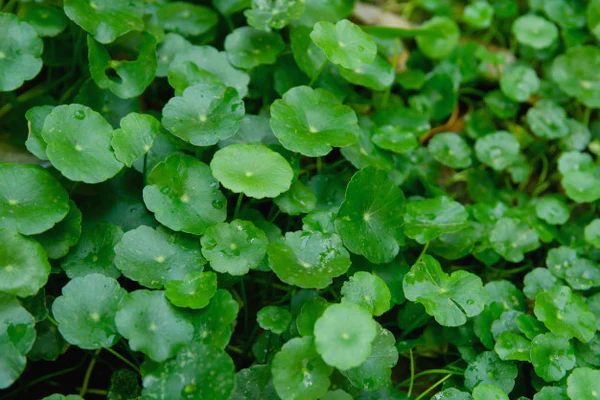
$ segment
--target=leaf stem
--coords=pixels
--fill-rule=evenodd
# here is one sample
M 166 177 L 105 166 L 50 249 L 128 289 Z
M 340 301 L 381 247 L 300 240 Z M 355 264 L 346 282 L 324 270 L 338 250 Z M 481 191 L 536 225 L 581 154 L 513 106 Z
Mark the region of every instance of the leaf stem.
M 308 87 L 313 87 L 314 84 L 325 68 L 328 65 L 329 61 L 327 58 L 319 68 L 316 73 L 313 77 L 309 83 Z
M 592 108 L 588 107 L 585 107 L 583 115 L 583 123 L 587 126 L 589 127 L 590 120 L 592 111 L 593 111 Z
M 238 197 L 236 205 L 233 216 L 233 220 L 237 219 L 240 209 L 243 197 L 243 193 L 241 191 Z
M 316 165 L 317 173 L 320 173 L 322 171 L 323 167 L 322 157 L 317 157 L 316 161 Z
M 230 345 L 228 345 L 227 348 L 229 350 L 239 354 L 243 354 L 245 352 L 242 349 L 236 346 Z
M 141 373 L 140 369 L 134 364 L 119 353 L 114 350 L 111 348 L 104 349 L 122 361 L 138 373 Z
M 413 352 L 412 347 L 410 350 L 409 348 L 410 362 L 410 372 L 411 374 L 409 388 L 408 387 L 407 397 L 411 397 L 412 392 L 414 384 L 415 374 L 415 368 Z
M 22 103 L 39 96 L 46 92 L 46 87 L 43 83 L 28 90 L 15 98 L 15 101 L 17 104 Z M 14 106 L 14 102 L 9 102 L 3 106 L 0 110 L 0 119 L 9 112 L 11 111 Z
M 426 390 L 419 395 L 415 400 L 419 400 L 421 399 L 438 386 L 448 379 L 453 376 L 453 374 L 449 374 L 439 380 L 431 386 Z
M 248 304 L 244 280 L 243 276 L 240 280 L 241 296 L 242 296 L 244 312 L 244 329 L 247 334 L 249 317 L 248 312 Z
M 58 326 L 58 323 L 52 316 L 48 315 L 47 318 L 53 325 Z
M 143 164 L 143 184 L 146 185 L 147 183 L 147 156 L 148 152 L 144 153 Z
M 416 263 L 420 262 L 423 257 L 426 253 L 428 249 L 430 242 L 428 241 L 424 246 L 416 262 L 414 263 Z
M 82 397 L 86 394 L 91 376 L 97 360 L 97 358 L 102 349 L 103 348 L 100 348 L 95 351 L 91 361 L 90 362 L 86 371 L 83 382 L 82 387 L 79 394 Z

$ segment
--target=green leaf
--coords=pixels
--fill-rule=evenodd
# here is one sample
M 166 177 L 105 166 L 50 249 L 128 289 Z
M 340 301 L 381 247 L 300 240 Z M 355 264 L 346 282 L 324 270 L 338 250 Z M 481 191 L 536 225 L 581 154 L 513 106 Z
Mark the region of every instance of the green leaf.
M 370 36 L 361 30 L 361 28 L 348 20 L 344 19 L 334 24 L 327 21 L 321 21 L 314 25 L 313 30 L 310 35 L 311 39 L 317 46 L 323 50 L 329 61 L 344 68 L 355 70 L 365 64 L 369 64 L 375 61 L 377 50 L 375 43 Z
M 181 280 L 171 280 L 165 284 L 165 295 L 174 306 L 181 307 L 185 307 L 195 309 L 203 308 L 207 306 L 217 290 L 217 275 L 213 272 L 203 272 L 195 271 L 187 273 Z
M 460 326 L 466 323 L 468 317 L 472 317 L 481 313 L 489 297 L 479 277 L 467 271 L 457 271 L 448 276 L 442 269 L 438 261 L 429 255 L 424 255 L 421 260 L 412 266 L 409 272 L 405 275 L 403 285 L 404 294 L 408 300 L 423 304 L 428 314 L 433 316 L 440 325 L 447 326 Z
M 273 64 L 277 60 L 277 56 L 284 50 L 285 45 L 280 35 L 274 32 L 267 32 L 246 26 L 236 29 L 225 38 L 224 46 L 231 64 L 238 68 L 251 69 L 262 64 Z
M 201 238 L 202 248 L 202 252 L 214 270 L 221 273 L 228 273 L 232 275 L 243 275 L 248 273 L 250 269 L 254 269 L 260 265 L 266 253 L 267 246 L 269 242 L 264 232 L 255 226 L 252 222 L 237 219 L 229 223 L 218 223 L 210 227 L 205 231 L 205 235 Z
M 518 140 L 511 133 L 504 131 L 500 131 L 477 139 L 475 146 L 476 157 L 483 163 L 497 171 L 501 171 L 506 169 L 517 160 L 519 154 L 520 146 Z
M 268 31 L 272 28 L 278 30 L 283 28 L 288 24 L 290 20 L 300 17 L 304 11 L 305 7 L 304 1 L 300 0 L 252 0 L 252 8 L 243 12 L 247 19 L 248 25 L 261 30 Z
M 68 20 L 63 11 L 59 8 L 42 4 L 28 4 L 21 7 L 18 12 L 19 16 L 30 24 L 35 30 L 40 37 L 54 37 L 64 31 L 67 25 Z
M 329 391 L 325 396 L 320 399 L 324 400 L 352 400 L 353 398 L 352 396 L 345 391 L 340 389 L 336 389 L 338 390 Z
M 590 244 L 597 248 L 600 248 L 600 219 L 593 219 L 585 228 L 584 233 L 585 237 L 585 241 Z
M 36 338 L 35 323 L 35 319 L 17 300 L 14 296 L 4 293 L 0 294 L 0 341 L 8 340 L 21 355 L 27 354 L 32 347 Z
M 157 13 L 159 25 L 165 30 L 178 33 L 184 36 L 198 36 L 208 32 L 218 23 L 218 15 L 210 8 L 194 4 L 190 4 L 182 1 L 176 1 L 160 5 Z
M 117 160 L 111 146 L 113 132 L 112 128 L 102 115 L 85 106 L 79 104 L 59 105 L 47 116 L 43 127 L 42 136 L 47 145 L 46 153 L 48 158 L 52 163 L 64 176 L 73 181 L 82 181 L 86 183 L 99 183 L 113 177 L 123 168 L 123 164 Z
M 518 65 L 516 66 L 505 70 L 500 81 L 500 88 L 505 95 L 512 100 L 519 102 L 524 102 L 528 100 L 532 94 L 535 94 L 540 89 L 540 81 L 534 69 L 525 65 Z
M 113 133 L 111 144 L 114 150 L 116 158 L 124 164 L 129 167 L 138 159 L 143 156 L 150 150 L 154 143 L 156 137 L 160 131 L 160 123 L 151 115 L 135 113 L 131 113 L 121 119 L 120 125 L 120 129 L 116 129 Z
M 186 312 L 186 319 L 192 323 L 194 328 L 194 341 L 198 341 L 219 348 L 224 349 L 230 341 L 233 332 L 233 328 L 240 307 L 227 290 L 222 289 L 218 289 L 216 293 L 212 298 L 208 306 L 200 310 L 191 310 Z
M 74 246 L 79 240 L 81 233 L 81 229 L 82 213 L 71 199 L 69 202 L 70 209 L 66 217 L 55 225 L 49 230 L 37 235 L 33 236 L 35 240 L 39 242 L 44 247 L 49 259 L 58 259 L 67 255 L 70 248 Z
M 385 282 L 379 276 L 363 271 L 357 271 L 350 279 L 344 283 L 341 290 L 342 298 L 342 303 L 347 302 L 357 304 L 366 308 L 375 316 L 380 316 L 391 308 L 391 293 Z
M 509 398 L 505 391 L 493 384 L 488 384 L 482 383 L 473 388 L 473 400 L 486 400 L 490 399 L 501 400 L 509 400 Z
M 561 182 L 567 196 L 578 203 L 590 203 L 600 199 L 600 177 L 597 171 L 591 170 L 593 171 L 578 171 L 570 172 L 564 175 Z
M 554 225 L 561 225 L 566 223 L 570 216 L 570 211 L 564 199 L 558 196 L 545 196 L 538 201 L 535 206 L 536 215 L 547 222 Z
M 547 139 L 556 139 L 563 138 L 569 135 L 569 127 L 567 123 L 567 114 L 565 110 L 550 100 L 544 99 L 536 103 L 535 106 L 529 109 L 526 116 L 528 124 L 535 135 Z
M 377 56 L 374 61 L 352 69 L 342 68 L 340 70 L 340 75 L 350 83 L 368 88 L 377 91 L 382 91 L 392 86 L 394 82 L 395 74 L 393 66 L 386 61 L 383 57 Z
M 363 390 L 371 392 L 388 385 L 391 381 L 392 369 L 398 361 L 398 351 L 395 346 L 396 342 L 393 334 L 389 331 L 382 328 L 378 323 L 377 335 L 372 343 L 372 350 L 370 355 L 361 365 L 341 372 L 354 386 Z
M 600 72 L 594 66 L 600 62 L 600 49 L 594 46 L 571 47 L 564 53 L 555 58 L 552 65 L 551 74 L 552 80 L 557 83 L 560 89 L 567 94 L 574 97 L 583 103 L 588 107 L 595 108 L 600 108 Z
M 303 288 L 324 288 L 330 285 L 333 278 L 345 273 L 350 265 L 350 258 L 339 236 L 335 234 L 325 234 L 318 232 L 297 231 L 285 233 L 285 237 L 276 242 L 269 243 L 267 247 L 268 261 L 270 266 L 280 280 L 290 285 L 294 285 Z
M 455 388 L 449 388 L 441 391 L 436 394 L 432 399 L 437 400 L 473 400 L 472 396 L 468 392 L 463 392 Z
M 95 83 L 102 89 L 108 89 L 120 98 L 125 99 L 140 96 L 154 79 L 157 67 L 156 40 L 152 34 L 145 32 L 141 34 L 132 33 L 118 39 L 112 45 L 116 47 L 124 54 L 132 53 L 135 55 L 124 59 L 114 59 L 107 48 L 89 36 L 87 42 L 90 73 Z
M 521 262 L 524 258 L 524 254 L 533 251 L 540 247 L 539 237 L 536 231 L 532 229 L 524 222 L 515 218 L 502 218 L 496 222 L 490 233 L 489 239 L 495 252 L 502 256 L 507 260 L 511 262 Z
M 403 241 L 402 229 L 405 201 L 403 192 L 390 180 L 386 172 L 371 167 L 367 167 L 355 173 L 350 181 L 346 190 L 346 197 L 339 210 L 335 222 L 336 230 L 344 242 L 345 246 L 354 253 L 363 255 L 372 262 L 377 263 L 389 262 L 398 254 L 400 245 Z
M 421 25 L 421 30 L 432 33 L 429 35 L 421 35 L 416 37 L 416 41 L 419 49 L 426 56 L 433 59 L 439 59 L 444 58 L 451 54 L 457 45 L 460 37 L 460 30 L 456 22 L 445 16 L 435 16 Z
M 317 296 L 305 302 L 300 311 L 296 320 L 296 325 L 299 333 L 303 336 L 314 336 L 314 325 L 316 321 L 323 313 L 329 304 L 324 298 Z
M 181 36 L 175 33 L 167 33 L 157 49 L 157 64 L 156 77 L 166 77 L 170 67 L 176 56 L 185 52 L 193 47 L 192 43 L 191 43 Z
M 179 154 L 172 154 L 164 161 L 158 164 L 147 177 L 148 184 L 143 191 L 144 201 L 148 209 L 154 213 L 157 220 L 171 229 L 199 235 L 204 233 L 208 227 L 226 219 L 226 199 L 218 188 L 218 181 L 213 177 L 209 166 L 191 156 Z
M 202 255 L 200 246 L 197 239 L 167 230 L 163 227 L 159 227 L 155 230 L 147 226 L 142 225 L 137 228 L 126 232 L 114 248 L 115 255 L 114 264 L 126 277 L 133 280 L 146 287 L 158 289 L 171 280 L 180 281 L 189 273 L 201 272 L 206 261 Z
M 118 37 L 130 31 L 139 31 L 144 28 L 143 15 L 144 5 L 138 0 L 134 0 L 126 2 L 119 0 L 103 0 L 99 2 L 83 0 L 64 0 L 64 10 L 66 15 L 74 22 L 93 36 L 99 42 L 104 44 L 112 42 Z
M 371 355 L 373 341 L 377 335 L 377 324 L 366 309 L 353 303 L 331 304 L 316 322 L 314 327 L 315 343 L 318 352 L 326 363 L 342 371 L 359 366 Z
M 533 48 L 538 50 L 547 48 L 553 44 L 558 38 L 558 28 L 551 22 L 542 17 L 531 14 L 521 16 L 515 20 L 512 26 L 512 31 L 519 43 Z
M 287 330 L 292 320 L 292 314 L 287 310 L 278 306 L 265 306 L 257 312 L 257 320 L 258 324 L 262 329 L 270 331 L 276 334 L 282 334 Z
M 476 1 L 476 2 L 469 4 L 464 8 L 463 13 L 463 20 L 469 25 L 475 28 L 480 29 L 490 28 L 494 17 L 494 8 L 489 4 L 485 1 Z
M 463 169 L 471 166 L 471 160 L 472 150 L 463 138 L 457 134 L 448 132 L 450 133 L 441 133 L 436 135 L 429 141 L 428 148 L 435 159 L 446 166 L 457 169 Z
M 518 112 L 521 104 L 510 99 L 499 90 L 494 90 L 484 95 L 484 100 L 486 105 L 494 116 L 498 117 L 503 119 L 514 118 Z
M 598 395 L 600 392 L 600 371 L 589 368 L 576 368 L 569 376 L 567 380 L 567 393 L 570 399 L 585 400 L 592 400 L 597 399 Z
M 42 136 L 43 125 L 47 116 L 51 113 L 54 108 L 54 106 L 45 105 L 47 106 L 38 106 L 30 108 L 24 115 L 28 122 L 28 137 L 25 143 L 27 150 L 41 160 L 48 160 L 46 153 L 46 149 L 47 145 Z
M 126 293 L 115 279 L 98 274 L 90 274 L 85 276 L 73 279 L 62 288 L 62 295 L 55 300 L 52 307 L 52 312 L 58 324 L 58 328 L 62 336 L 70 343 L 84 349 L 109 348 L 116 344 L 120 337 L 117 332 L 117 328 L 115 324 L 115 317 L 119 303 Z
M 274 199 L 274 201 L 281 211 L 289 215 L 299 215 L 308 213 L 314 209 L 316 205 L 317 199 L 315 195 L 309 187 L 305 185 L 302 181 L 296 180 L 291 186 L 289 190 L 281 195 Z
M 185 89 L 182 96 L 172 97 L 163 109 L 163 117 L 162 122 L 166 129 L 176 136 L 196 146 L 208 146 L 216 144 L 220 140 L 227 139 L 235 134 L 239 128 L 239 124 L 245 113 L 244 104 L 240 97 L 235 89 L 219 84 L 198 84 Z
M 171 69 L 181 68 L 181 64 L 189 62 L 193 63 L 201 70 L 203 70 L 217 77 L 223 85 L 235 88 L 241 98 L 245 97 L 248 92 L 248 85 L 250 78 L 248 74 L 233 67 L 229 62 L 226 51 L 220 52 L 212 46 L 193 46 L 188 48 L 184 51 L 176 55 L 171 64 Z
M 409 153 L 420 145 L 419 144 L 412 130 L 406 130 L 397 125 L 386 125 L 376 128 L 372 138 L 374 144 L 383 149 L 391 151 L 395 153 Z
M 567 338 L 556 336 L 551 333 L 538 335 L 531 343 L 531 361 L 535 369 L 536 374 L 541 377 L 547 382 L 557 381 L 563 378 L 567 372 L 575 366 L 576 362 L 574 347 Z
M 531 342 L 522 336 L 513 332 L 505 331 L 498 336 L 494 348 L 494 350 L 502 360 L 525 361 L 530 361 Z
M 107 223 L 90 223 L 83 224 L 81 236 L 77 244 L 61 262 L 61 266 L 65 271 L 69 278 L 83 277 L 88 274 L 97 273 L 117 279 L 120 275 L 120 271 L 114 266 L 113 261 L 115 257 L 115 252 L 114 247 L 121 239 L 123 235 L 123 231 L 119 226 Z
M 51 268 L 44 250 L 42 246 L 34 240 L 26 237 L 13 230 L 4 228 L 0 228 L 0 243 L 4 243 L 0 248 L 0 292 L 4 292 L 22 297 L 30 296 L 35 294 L 47 283 Z
M 144 377 L 143 384 L 142 398 L 152 400 L 160 400 L 164 399 L 181 400 L 185 399 L 194 400 L 208 399 L 221 400 L 229 399 L 235 387 L 235 366 L 232 360 L 224 351 L 202 343 L 194 342 L 177 353 L 176 358 L 167 361 Z
M 110 384 L 107 396 L 107 400 L 115 400 L 134 399 L 141 395 L 141 388 L 138 382 L 138 374 L 130 369 L 119 369 L 112 373 Z
M 537 295 L 534 309 L 535 315 L 539 320 L 543 322 L 550 331 L 556 335 L 569 338 L 574 337 L 585 343 L 592 339 L 596 330 L 596 320 L 593 314 L 589 310 L 582 297 L 572 292 L 570 288 L 566 286 L 558 286 L 547 292 L 541 292 Z
M 0 227 L 16 230 L 25 235 L 39 234 L 50 229 L 65 217 L 69 211 L 68 194 L 61 184 L 49 173 L 40 166 L 12 164 L 0 164 Z
M 280 398 L 277 394 L 273 386 L 271 374 L 271 365 L 254 365 L 249 368 L 239 370 L 236 375 L 236 386 L 233 394 L 230 400 L 243 400 L 255 398 L 257 399 L 272 400 L 279 400 Z
M 186 320 L 182 312 L 173 307 L 167 300 L 163 291 L 136 290 L 125 295 L 119 304 L 115 318 L 115 322 L 119 333 L 127 339 L 131 349 L 142 352 L 155 361 L 162 362 L 178 353 L 180 349 L 190 343 L 193 337 L 194 328 L 191 323 Z
M 278 153 L 263 145 L 255 144 L 231 144 L 217 151 L 213 157 L 210 165 L 214 175 L 225 187 L 236 193 L 243 193 L 253 198 L 275 197 L 289 189 L 293 178 L 293 172 L 287 160 Z
M 25 81 L 33 79 L 42 70 L 42 62 L 41 57 L 43 49 L 43 43 L 34 29 L 29 23 L 22 21 L 15 15 L 8 13 L 0 12 L 0 35 L 3 39 L 0 45 L 0 92 L 12 91 L 20 87 Z
M 278 395 L 284 398 L 300 398 L 308 400 L 315 400 L 319 399 L 326 394 L 330 385 L 329 377 L 333 370 L 333 368 L 325 364 L 317 352 L 313 338 L 309 336 L 301 338 L 294 338 L 285 343 L 281 349 L 273 359 L 271 369 L 273 376 L 273 384 Z
M 559 284 L 559 282 L 547 268 L 535 268 L 526 274 L 523 280 L 524 286 L 523 291 L 527 298 L 531 300 L 535 299 L 538 293 L 550 290 Z
M 329 153 L 333 146 L 338 147 L 348 146 L 355 143 L 358 132 L 357 118 L 355 112 L 349 107 L 343 104 L 331 93 L 323 89 L 315 89 L 305 86 L 299 86 L 291 89 L 284 94 L 282 98 L 274 101 L 271 107 L 271 117 L 270 124 L 274 134 L 287 149 L 311 157 L 323 156 Z
M 83 400 L 83 398 L 77 395 L 67 395 L 65 396 L 61 394 L 53 394 L 51 395 L 43 398 L 42 400 Z
M 468 215 L 466 209 L 459 203 L 446 196 L 443 196 L 432 199 L 409 201 L 406 205 L 405 223 L 404 232 L 406 236 L 416 240 L 419 244 L 424 244 L 436 238 L 445 233 L 449 233 L 462 230 L 466 225 Z
M 518 368 L 513 362 L 507 361 L 502 361 L 495 352 L 487 351 L 480 354 L 474 361 L 470 363 L 465 371 L 465 386 L 472 389 L 480 384 L 488 384 L 496 386 L 506 393 L 510 393 L 515 385 L 515 379 L 518 374 Z
M 587 26 L 589 30 L 596 38 L 596 39 L 600 39 L 600 2 L 597 0 L 591 0 L 588 4 L 586 12 Z

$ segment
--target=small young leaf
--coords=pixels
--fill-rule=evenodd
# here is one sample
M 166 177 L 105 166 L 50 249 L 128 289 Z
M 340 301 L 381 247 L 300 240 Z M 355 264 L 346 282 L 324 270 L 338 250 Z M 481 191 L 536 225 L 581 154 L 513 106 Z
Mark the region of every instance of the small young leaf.
M 375 61 L 377 50 L 376 46 L 371 37 L 362 31 L 360 27 L 345 19 L 343 19 L 335 24 L 325 21 L 318 22 L 313 28 L 310 37 L 315 44 L 324 51 L 327 57 L 331 62 L 344 68 L 355 69 L 360 67 L 365 64 L 369 64 Z
M 358 304 L 366 308 L 375 316 L 379 316 L 390 309 L 391 292 L 384 281 L 376 275 L 361 271 L 357 271 L 350 279 L 344 283 L 341 290 L 342 298 L 342 303 L 347 302 Z
M 281 307 L 275 306 L 268 306 L 261 309 L 257 312 L 257 321 L 260 327 L 276 334 L 282 334 L 287 330 L 292 320 L 291 312 Z
M 512 26 L 512 31 L 519 43 L 526 45 L 538 50 L 546 48 L 552 45 L 558 38 L 558 28 L 551 22 L 542 17 L 531 14 L 521 16 L 515 20 Z
M 195 309 L 205 308 L 217 291 L 217 275 L 213 272 L 203 272 L 195 271 L 187 273 L 181 280 L 171 280 L 165 284 L 165 294 L 171 303 L 178 307 L 185 307 Z
M 506 393 L 510 393 L 515 385 L 515 379 L 518 374 L 518 369 L 515 363 L 508 361 L 503 361 L 497 356 L 495 352 L 487 351 L 482 353 L 472 362 L 469 365 L 465 371 L 465 386 L 469 388 L 473 388 L 480 384 L 490 384 L 496 386 Z
M 416 240 L 419 244 L 424 244 L 436 238 L 445 233 L 449 233 L 459 231 L 466 227 L 468 215 L 466 209 L 459 203 L 446 196 L 442 196 L 431 199 L 407 202 L 406 206 L 405 223 L 404 232 L 406 236 Z
M 531 345 L 531 361 L 535 369 L 535 372 L 547 382 L 557 381 L 563 378 L 567 372 L 575 366 L 576 360 L 574 348 L 568 339 L 548 333 L 539 335 L 532 340 Z
M 227 52 L 230 62 L 236 67 L 246 69 L 251 69 L 262 64 L 273 64 L 277 60 L 277 56 L 283 51 L 285 45 L 279 34 L 274 32 L 267 32 L 246 26 L 238 28 L 228 35 L 225 39 L 224 47 Z
M 151 115 L 135 113 L 131 113 L 120 120 L 120 129 L 114 130 L 111 145 L 114 149 L 116 158 L 130 168 L 134 162 L 148 152 L 154 143 L 154 140 L 160 131 L 160 123 Z

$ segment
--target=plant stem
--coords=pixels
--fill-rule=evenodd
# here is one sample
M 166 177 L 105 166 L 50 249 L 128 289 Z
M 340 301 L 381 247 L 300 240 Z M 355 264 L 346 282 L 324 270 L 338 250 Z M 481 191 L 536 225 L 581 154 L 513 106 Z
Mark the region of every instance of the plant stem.
M 244 281 L 244 280 L 243 276 L 240 280 L 240 285 L 242 293 L 243 306 L 244 310 L 244 329 L 247 334 L 248 326 L 248 320 L 249 322 L 248 313 L 248 303 L 247 298 Z
M 322 171 L 323 165 L 322 161 L 322 157 L 317 157 L 316 163 L 317 173 L 320 173 Z
M 583 123 L 587 126 L 589 127 L 590 117 L 591 119 L 592 108 L 588 107 L 586 107 L 583 114 Z
M 233 216 L 233 220 L 237 219 L 240 209 L 243 197 L 243 193 L 241 192 L 238 197 L 236 205 Z
M 53 325 L 58 326 L 58 323 L 57 322 L 52 316 L 48 315 L 47 318 Z
M 140 369 L 134 364 L 119 353 L 114 350 L 111 348 L 104 349 L 122 361 L 137 372 L 137 373 L 141 373 Z
M 412 392 L 414 384 L 415 374 L 415 367 L 413 354 L 412 347 L 409 351 L 410 357 L 410 372 L 411 374 L 409 388 L 407 393 L 407 397 L 411 397 Z
M 328 65 L 329 61 L 330 60 L 325 60 L 321 66 L 319 68 L 314 76 L 309 83 L 309 87 L 313 87 L 314 84 L 325 68 Z
M 453 374 L 449 374 L 439 380 L 431 386 L 426 390 L 419 395 L 415 400 L 419 400 L 421 399 L 438 386 L 451 377 L 452 377 Z
M 146 185 L 147 183 L 147 153 L 148 155 L 147 151 L 144 155 L 143 162 L 143 184 Z
M 31 99 L 37 97 L 46 92 L 46 87 L 43 83 L 34 87 L 23 93 L 15 98 L 15 103 L 22 103 Z M 11 102 L 4 105 L 0 110 L 0 119 L 9 112 L 10 112 L 15 105 Z
M 426 253 L 428 249 L 430 242 L 428 241 L 424 246 L 416 262 L 414 263 L 416 263 L 420 262 L 423 257 Z
M 86 394 L 90 379 L 97 360 L 97 358 L 102 348 L 100 348 L 95 351 L 92 359 L 89 364 L 85 374 L 83 383 L 79 395 L 82 397 Z
M 236 346 L 230 345 L 229 346 L 228 344 L 227 349 L 229 349 L 229 350 L 239 354 L 243 354 L 244 353 L 243 350 Z

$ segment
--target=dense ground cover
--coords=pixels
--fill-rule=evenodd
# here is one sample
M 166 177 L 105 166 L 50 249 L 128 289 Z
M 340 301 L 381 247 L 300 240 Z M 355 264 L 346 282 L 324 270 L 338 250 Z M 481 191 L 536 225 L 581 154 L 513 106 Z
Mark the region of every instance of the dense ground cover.
M 600 219 L 595 208 L 600 198 L 600 121 L 600 0 L 388 1 L 355 4 L 352 0 L 227 0 L 172 2 L 161 0 L 0 0 L 0 233 L 0 399 L 322 399 L 585 400 L 600 399 Z

